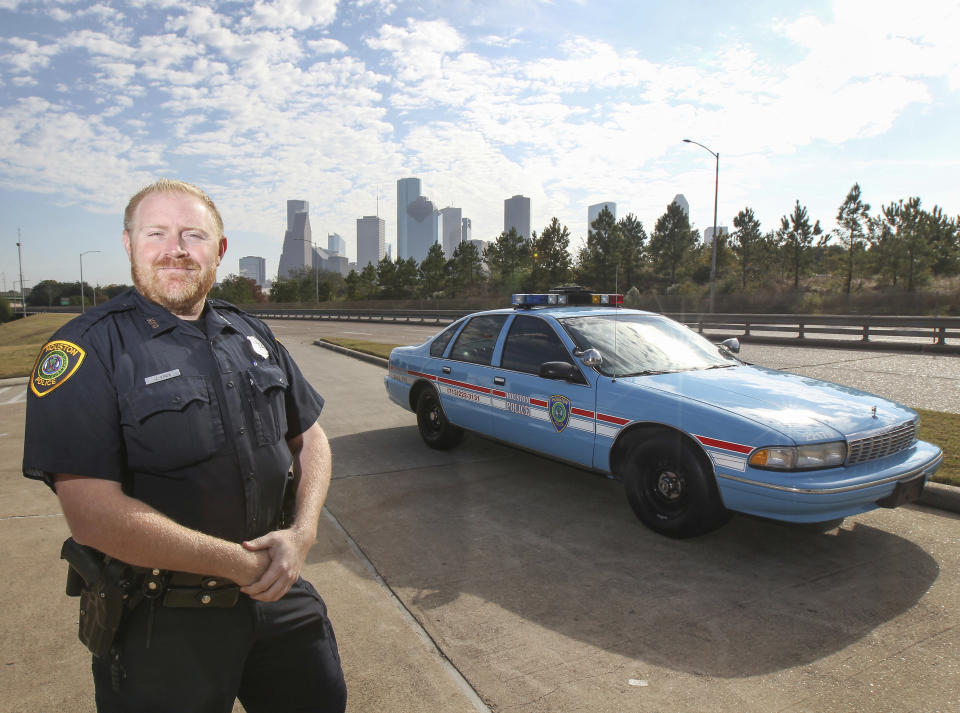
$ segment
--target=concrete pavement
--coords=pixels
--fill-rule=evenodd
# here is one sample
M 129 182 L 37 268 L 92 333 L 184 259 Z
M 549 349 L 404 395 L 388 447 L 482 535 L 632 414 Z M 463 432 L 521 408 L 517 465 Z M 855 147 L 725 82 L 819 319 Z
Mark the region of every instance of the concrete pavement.
M 709 536 L 682 543 L 655 536 L 636 522 L 616 482 L 469 436 L 459 448 L 442 454 L 422 446 L 412 415 L 385 401 L 381 368 L 311 346 L 315 335 L 277 329 L 306 374 L 328 400 L 321 422 L 333 444 L 335 480 L 305 574 L 325 597 L 340 643 L 352 711 L 697 711 L 945 711 L 957 709 L 960 591 L 960 516 L 916 506 L 858 516 L 832 535 L 741 517 Z M 0 593 L 1 711 L 93 711 L 87 656 L 75 637 L 76 601 L 63 596 L 64 565 L 56 559 L 66 528 L 53 494 L 19 476 L 23 405 L 0 406 L 0 551 L 7 580 Z

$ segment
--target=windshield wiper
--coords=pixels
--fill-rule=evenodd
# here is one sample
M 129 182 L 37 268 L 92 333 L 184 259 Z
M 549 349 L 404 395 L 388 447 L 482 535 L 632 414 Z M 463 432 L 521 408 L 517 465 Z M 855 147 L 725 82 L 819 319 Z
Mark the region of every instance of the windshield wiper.
M 738 364 L 716 364 L 706 368 L 709 370 L 710 369 L 729 368 L 736 366 L 738 366 Z

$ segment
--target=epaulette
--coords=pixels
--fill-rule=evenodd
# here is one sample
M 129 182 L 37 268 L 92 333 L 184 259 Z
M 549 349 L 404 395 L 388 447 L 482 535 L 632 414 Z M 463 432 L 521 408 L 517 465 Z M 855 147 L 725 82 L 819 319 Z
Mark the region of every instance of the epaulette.
M 221 299 L 212 298 L 208 298 L 207 301 L 211 306 L 240 314 L 248 314 L 247 312 L 234 304 Z
M 66 323 L 57 333 L 69 328 L 70 332 L 79 336 L 86 334 L 93 327 L 111 315 L 134 309 L 135 305 L 131 299 L 122 299 L 127 295 L 125 293 L 102 304 L 88 310 Z

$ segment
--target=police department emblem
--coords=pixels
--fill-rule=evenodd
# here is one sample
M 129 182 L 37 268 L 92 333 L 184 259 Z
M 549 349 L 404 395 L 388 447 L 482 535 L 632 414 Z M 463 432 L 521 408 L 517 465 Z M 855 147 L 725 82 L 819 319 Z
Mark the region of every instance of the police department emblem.
M 570 416 L 570 399 L 561 395 L 551 395 L 549 401 L 549 413 L 550 419 L 555 428 L 558 433 L 563 431 L 568 424 Z
M 71 342 L 62 340 L 54 340 L 46 344 L 41 350 L 34 368 L 30 383 L 31 390 L 38 397 L 43 397 L 63 384 L 75 373 L 80 366 L 85 356 L 85 351 Z

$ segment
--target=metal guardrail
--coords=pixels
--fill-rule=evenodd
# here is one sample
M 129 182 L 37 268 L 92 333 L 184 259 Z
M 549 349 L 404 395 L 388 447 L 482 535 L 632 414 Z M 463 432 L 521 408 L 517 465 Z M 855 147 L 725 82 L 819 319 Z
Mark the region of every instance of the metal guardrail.
M 667 313 L 670 317 L 704 334 L 711 336 L 735 337 L 745 342 L 883 349 L 948 353 L 960 353 L 960 317 L 817 315 L 723 314 Z M 444 326 L 472 312 L 453 310 L 382 310 L 254 309 L 249 311 L 262 319 L 287 319 L 406 323 Z

